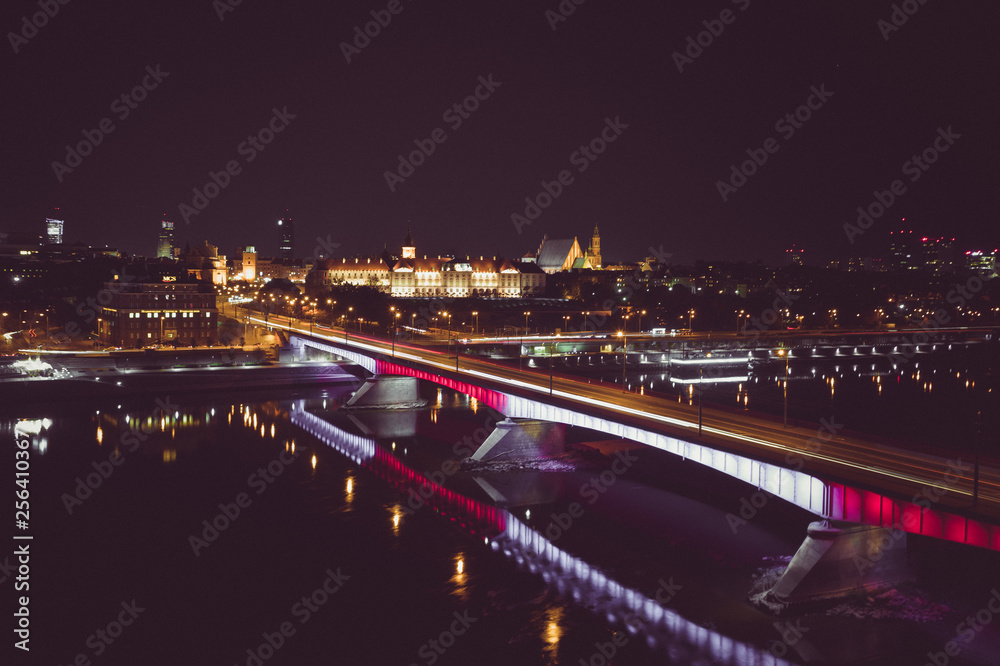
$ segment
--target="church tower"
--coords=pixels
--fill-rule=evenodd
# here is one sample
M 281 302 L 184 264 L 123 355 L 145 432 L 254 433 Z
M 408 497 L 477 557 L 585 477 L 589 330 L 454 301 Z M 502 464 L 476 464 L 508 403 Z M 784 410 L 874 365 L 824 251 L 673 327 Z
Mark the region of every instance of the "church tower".
M 401 258 L 406 259 L 415 259 L 415 246 L 413 242 L 412 236 L 408 228 L 408 232 L 401 249 Z
M 599 230 L 597 226 L 595 225 L 589 247 L 587 253 L 589 262 L 593 268 L 598 269 L 602 268 L 602 262 Z

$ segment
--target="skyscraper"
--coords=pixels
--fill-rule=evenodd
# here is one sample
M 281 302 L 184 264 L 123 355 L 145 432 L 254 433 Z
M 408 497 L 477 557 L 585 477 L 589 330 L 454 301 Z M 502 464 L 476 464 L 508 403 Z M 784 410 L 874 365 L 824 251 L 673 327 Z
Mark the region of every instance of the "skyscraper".
M 890 231 L 890 271 L 902 271 L 917 270 L 919 266 L 918 256 L 921 252 L 915 245 L 916 240 L 912 230 L 902 230 L 898 232 Z
M 46 240 L 48 244 L 61 244 L 63 241 L 63 237 L 64 221 L 50 218 L 46 218 Z
M 173 258 L 174 254 L 173 250 L 174 240 L 174 223 L 166 220 L 162 220 L 158 241 L 156 256 L 159 258 Z
M 279 248 L 281 259 L 286 260 L 292 260 L 294 257 L 294 227 L 293 220 L 287 216 L 277 221 L 280 233 L 280 241 Z

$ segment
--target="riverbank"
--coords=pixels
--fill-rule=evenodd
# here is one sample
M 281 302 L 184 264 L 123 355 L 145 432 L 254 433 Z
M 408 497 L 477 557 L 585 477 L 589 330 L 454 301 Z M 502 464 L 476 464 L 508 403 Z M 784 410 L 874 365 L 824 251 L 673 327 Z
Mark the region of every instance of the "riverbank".
M 182 392 L 226 392 L 268 389 L 285 389 L 351 383 L 360 380 L 346 368 L 355 369 L 347 364 L 283 363 L 275 364 L 188 368 L 122 369 L 107 365 L 88 368 L 83 372 L 76 370 L 73 376 L 60 378 L 42 377 L 9 378 L 0 381 L 0 391 L 3 395 L 3 405 L 47 404 L 56 401 L 70 401 L 81 398 L 118 400 L 143 394 L 166 394 Z

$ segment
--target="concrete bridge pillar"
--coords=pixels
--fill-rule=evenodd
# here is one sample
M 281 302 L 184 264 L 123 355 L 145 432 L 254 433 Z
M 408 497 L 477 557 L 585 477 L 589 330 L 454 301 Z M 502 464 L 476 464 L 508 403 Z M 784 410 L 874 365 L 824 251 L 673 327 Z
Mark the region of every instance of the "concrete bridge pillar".
M 344 409 L 359 408 L 412 408 L 424 406 L 427 401 L 420 398 L 418 392 L 418 378 L 402 375 L 383 374 L 367 379 L 361 387 L 344 405 Z
M 816 601 L 845 597 L 868 589 L 896 583 L 907 577 L 907 548 L 905 531 L 884 527 L 858 524 L 842 521 L 823 520 L 809 524 L 806 538 L 777 582 L 767 595 L 766 601 L 782 610 L 790 606 Z
M 532 459 L 562 454 L 565 450 L 565 424 L 531 419 L 520 419 L 516 421 L 508 418 L 497 423 L 493 433 L 487 438 L 471 458 L 476 461 Z

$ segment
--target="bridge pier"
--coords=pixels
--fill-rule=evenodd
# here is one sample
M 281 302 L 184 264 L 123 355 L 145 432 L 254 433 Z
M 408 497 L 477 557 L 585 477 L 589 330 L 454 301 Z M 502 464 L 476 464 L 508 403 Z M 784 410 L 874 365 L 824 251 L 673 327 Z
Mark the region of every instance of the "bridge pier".
M 764 604 L 779 612 L 791 606 L 853 595 L 869 589 L 897 583 L 907 577 L 907 549 L 906 532 L 889 528 L 841 521 L 824 520 L 810 523 L 806 538 L 772 589 L 766 594 Z
M 508 418 L 497 423 L 494 430 L 473 455 L 471 459 L 478 462 L 497 460 L 516 460 L 531 459 L 559 455 L 565 451 L 565 424 L 532 419 L 513 420 Z
M 344 405 L 343 409 L 360 408 L 389 408 L 402 409 L 420 407 L 425 406 L 426 400 L 419 398 L 417 378 L 404 375 L 383 374 L 369 378 L 353 396 Z

